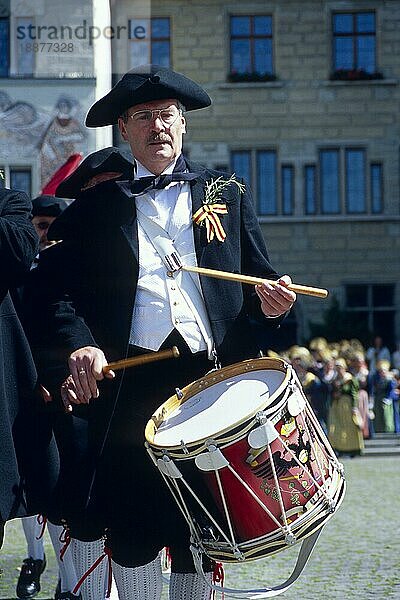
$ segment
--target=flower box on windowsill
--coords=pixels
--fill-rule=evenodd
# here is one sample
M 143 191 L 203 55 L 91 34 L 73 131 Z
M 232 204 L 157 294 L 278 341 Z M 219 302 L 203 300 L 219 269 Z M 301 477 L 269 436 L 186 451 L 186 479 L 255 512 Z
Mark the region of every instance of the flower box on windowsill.
M 272 74 L 261 74 L 256 72 L 248 73 L 244 73 L 230 72 L 227 77 L 228 82 L 232 83 L 249 82 L 272 82 L 277 80 L 276 75 Z
M 361 81 L 376 80 L 380 80 L 384 79 L 383 74 L 379 72 L 369 73 L 362 69 L 338 69 L 331 74 L 330 79 L 333 81 Z

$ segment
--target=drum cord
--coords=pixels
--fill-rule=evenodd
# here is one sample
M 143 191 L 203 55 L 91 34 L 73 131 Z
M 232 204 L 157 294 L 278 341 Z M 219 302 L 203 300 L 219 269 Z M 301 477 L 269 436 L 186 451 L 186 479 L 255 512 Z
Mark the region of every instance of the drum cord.
M 260 600 L 275 597 L 287 591 L 296 581 L 303 571 L 309 559 L 322 530 L 322 527 L 315 532 L 303 541 L 299 553 L 295 566 L 291 574 L 287 580 L 277 586 L 246 590 L 240 590 L 224 587 L 217 586 L 213 584 L 210 586 L 212 590 L 222 593 L 229 597 L 246 600 Z M 202 566 L 202 552 L 199 547 L 192 544 L 190 548 L 191 549 L 196 570 L 202 577 L 207 582 Z

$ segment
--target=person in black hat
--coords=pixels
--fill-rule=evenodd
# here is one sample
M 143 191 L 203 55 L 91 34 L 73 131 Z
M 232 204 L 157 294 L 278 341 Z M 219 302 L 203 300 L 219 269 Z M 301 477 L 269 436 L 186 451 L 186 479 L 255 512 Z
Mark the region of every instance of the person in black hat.
M 134 178 L 106 181 L 83 191 L 73 205 L 51 226 L 49 237 L 64 241 L 48 250 L 37 271 L 39 295 L 31 300 L 41 314 L 34 325 L 46 322 L 47 336 L 35 334 L 41 375 L 55 395 L 60 388 L 63 405 L 76 407 L 88 403 L 93 453 L 92 471 L 80 468 L 72 484 L 88 499 L 79 510 L 67 517 L 79 574 L 101 553 L 101 535 L 107 527 L 107 554 L 112 551 L 113 571 L 121 600 L 159 600 L 162 583 L 159 551 L 169 545 L 172 558 L 170 600 L 206 600 L 212 592 L 195 571 L 191 554 L 188 528 L 144 450 L 144 427 L 154 410 L 179 388 L 196 379 L 214 366 L 214 358 L 224 366 L 256 355 L 258 350 L 251 322 L 255 320 L 277 327 L 297 296 L 286 287 L 292 280 L 287 276 L 279 277 L 271 266 L 248 188 L 240 179 L 190 163 L 182 155 L 183 136 L 186 131 L 186 111 L 209 107 L 211 99 L 197 83 L 169 69 L 148 65 L 125 74 L 112 90 L 90 108 L 85 124 L 90 127 L 118 124 L 123 139 L 129 143 L 134 159 Z M 192 277 L 186 272 L 170 269 L 166 248 L 185 263 L 279 280 L 278 285 L 263 284 L 255 288 L 215 279 Z M 177 360 L 143 365 L 121 373 L 102 375 L 106 362 L 155 351 L 177 344 L 181 357 Z M 105 565 L 92 572 L 81 588 L 84 600 L 96 600 L 96 581 L 105 577 Z
M 36 597 L 41 588 L 40 579 L 47 565 L 44 548 L 43 535 L 43 524 L 38 514 L 22 518 L 22 524 L 27 544 L 27 556 L 22 563 L 16 586 L 16 596 L 21 599 L 28 599 Z M 67 199 L 50 195 L 40 195 L 32 200 L 32 223 L 39 238 L 39 252 L 32 264 L 32 270 L 37 266 L 41 253 L 57 242 L 53 240 L 48 240 L 47 233 L 50 226 L 61 213 L 73 202 Z M 64 560 L 60 560 L 60 552 L 62 545 L 59 539 L 63 530 L 62 526 L 47 520 L 47 527 L 54 549 L 57 560 L 59 572 L 59 579 L 55 593 L 55 600 L 77 600 L 81 597 L 70 593 L 76 582 L 75 570 L 69 554 L 64 555 Z M 39 430 L 39 423 L 43 438 L 51 437 L 53 429 L 57 435 L 57 444 L 62 447 L 59 432 L 63 431 L 63 439 L 71 428 L 67 415 L 59 416 L 44 412 L 43 405 L 34 415 Z M 28 274 L 23 286 L 13 291 L 13 298 L 18 314 L 26 327 L 26 308 L 24 298 L 24 289 L 28 284 L 32 273 Z M 36 462 L 39 470 L 45 470 L 41 460 L 33 460 L 30 468 L 25 468 L 25 477 L 31 487 L 36 487 Z M 37 451 L 36 447 L 29 447 L 28 441 L 26 445 L 29 456 L 35 455 Z M 42 387 L 47 402 L 52 402 L 45 391 Z M 25 458 L 23 462 L 25 467 L 29 461 Z
M 39 250 L 41 251 L 56 242 L 53 241 L 49 241 L 47 237 L 47 233 L 50 226 L 54 221 L 70 203 L 68 200 L 48 195 L 40 195 L 32 200 L 32 222 L 39 237 Z
M 67 198 L 75 198 L 79 196 L 81 192 L 104 181 L 121 178 L 130 179 L 133 175 L 133 169 L 132 156 L 128 152 L 112 146 L 94 152 L 87 156 L 68 177 L 59 184 L 56 190 L 57 195 Z

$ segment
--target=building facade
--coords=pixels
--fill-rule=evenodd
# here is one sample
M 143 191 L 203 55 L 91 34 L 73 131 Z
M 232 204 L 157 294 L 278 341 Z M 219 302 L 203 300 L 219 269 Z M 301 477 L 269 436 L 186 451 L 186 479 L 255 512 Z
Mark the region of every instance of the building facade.
M 0 0 L 0 169 L 5 173 L 5 184 L 36 195 L 51 175 L 74 152 L 85 154 L 111 142 L 83 126 L 87 108 L 111 86 L 111 73 L 101 43 L 108 41 L 112 44 L 112 73 L 114 81 L 131 67 L 148 62 L 169 66 L 202 83 L 214 101 L 210 108 L 187 114 L 188 132 L 185 138 L 185 153 L 197 162 L 241 175 L 252 189 L 255 205 L 274 267 L 300 283 L 329 288 L 329 300 L 300 296 L 293 314 L 279 332 L 275 345 L 282 348 L 291 343 L 307 341 L 327 320 L 326 311 L 336 309 L 338 338 L 344 333 L 344 324 L 365 342 L 372 333 L 380 333 L 390 346 L 400 339 L 400 289 L 399 282 L 400 213 L 399 208 L 400 0 L 291 0 L 224 2 L 217 0 L 97 0 L 93 2 L 49 0 Z M 111 8 L 110 23 L 96 29 L 105 4 Z M 123 144 L 116 130 L 113 143 Z
M 400 0 L 293 0 L 225 2 L 218 0 L 155 0 L 150 3 L 120 0 L 112 3 L 112 23 L 127 27 L 127 34 L 113 41 L 113 69 L 116 74 L 147 61 L 170 66 L 202 83 L 213 99 L 213 107 L 187 114 L 188 128 L 185 144 L 186 155 L 208 166 L 225 169 L 244 177 L 253 190 L 254 200 L 273 263 L 279 271 L 289 273 L 296 282 L 328 288 L 330 300 L 300 296 L 294 315 L 280 331 L 276 346 L 308 340 L 326 321 L 326 310 L 338 309 L 337 335 L 343 335 L 344 324 L 366 343 L 371 334 L 380 333 L 391 346 L 400 338 L 400 291 L 399 282 L 400 215 L 399 210 Z
M 96 79 L 94 73 L 94 48 L 89 29 L 93 22 L 92 3 L 83 3 L 77 0 L 72 0 L 67 3 L 51 0 L 0 0 L 0 169 L 3 173 L 2 184 L 26 191 L 30 195 L 35 196 L 69 157 L 76 153 L 85 154 L 95 149 L 95 134 L 84 127 L 85 114 L 95 98 Z

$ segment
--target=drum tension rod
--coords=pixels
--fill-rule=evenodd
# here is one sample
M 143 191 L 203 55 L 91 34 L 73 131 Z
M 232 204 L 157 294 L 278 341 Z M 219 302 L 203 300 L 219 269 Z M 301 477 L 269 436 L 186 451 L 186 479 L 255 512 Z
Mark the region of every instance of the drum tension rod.
M 297 542 L 297 538 L 296 537 L 290 530 L 290 528 L 289 527 L 285 536 L 285 542 L 289 547 L 289 545 L 293 545 Z
M 180 446 L 184 454 L 188 455 L 189 453 L 189 451 L 184 440 L 181 440 L 180 442 Z
M 237 545 L 236 546 L 232 546 L 233 557 L 240 561 L 244 561 L 245 560 L 245 556 L 239 549 Z
M 266 423 L 267 419 L 267 416 L 265 412 L 261 411 L 259 411 L 258 413 L 257 411 L 256 417 L 257 421 L 262 425 Z
M 333 498 L 329 498 L 328 503 L 327 502 L 329 511 L 332 515 L 336 510 L 336 503 Z

